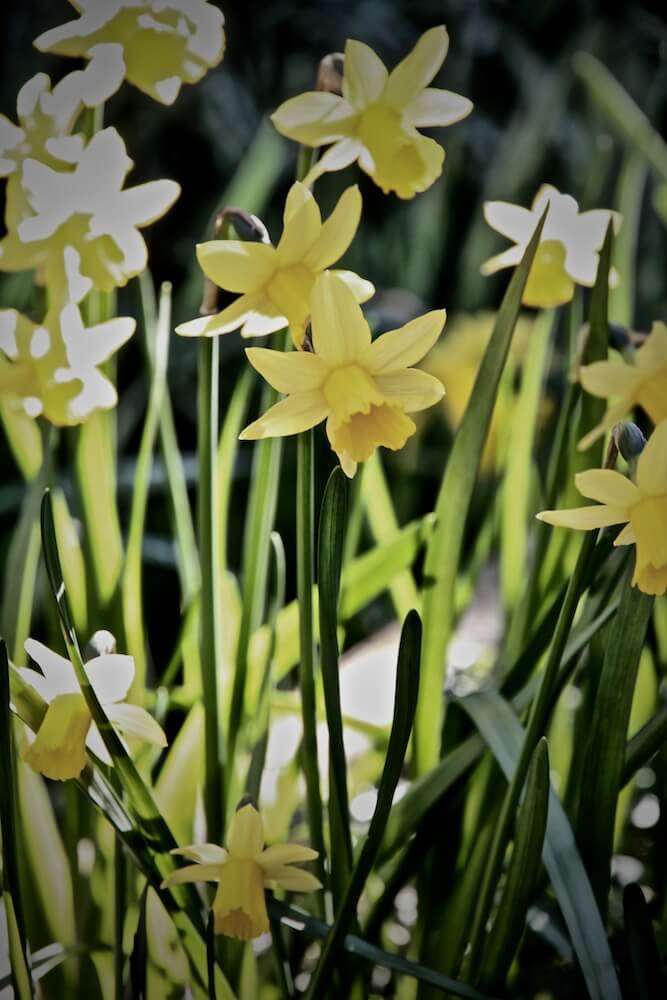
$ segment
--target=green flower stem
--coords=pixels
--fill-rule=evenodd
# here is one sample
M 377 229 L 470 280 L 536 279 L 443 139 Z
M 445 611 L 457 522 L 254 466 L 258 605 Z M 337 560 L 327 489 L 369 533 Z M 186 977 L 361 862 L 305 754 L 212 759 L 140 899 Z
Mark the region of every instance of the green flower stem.
M 202 583 L 201 595 L 200 646 L 203 698 L 206 706 L 205 719 L 205 760 L 204 801 L 208 839 L 215 843 L 222 842 L 225 811 L 224 746 L 221 736 L 217 673 L 221 658 L 221 637 L 219 616 L 221 605 L 217 555 L 219 550 L 217 517 L 217 450 L 219 415 L 219 339 L 214 337 L 202 339 L 199 346 L 199 376 L 198 455 L 199 459 L 198 510 L 199 546 Z

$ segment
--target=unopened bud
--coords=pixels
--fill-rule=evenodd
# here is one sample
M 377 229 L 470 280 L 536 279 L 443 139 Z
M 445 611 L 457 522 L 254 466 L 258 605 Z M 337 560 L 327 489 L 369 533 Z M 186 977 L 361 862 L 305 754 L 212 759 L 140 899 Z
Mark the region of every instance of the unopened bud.
M 646 439 L 640 429 L 633 422 L 627 421 L 615 425 L 612 432 L 612 435 L 619 452 L 632 468 L 643 451 L 646 444 Z
M 246 794 L 237 802 L 236 809 L 237 812 L 246 806 L 251 805 L 255 809 L 257 809 L 256 803 L 251 795 Z
M 217 215 L 214 225 L 214 231 L 216 238 L 220 237 L 225 238 L 224 233 L 231 225 L 240 240 L 267 244 L 271 242 L 267 228 L 259 217 L 242 209 L 228 206 Z
M 633 343 L 630 330 L 621 324 L 611 321 L 608 323 L 609 331 L 609 343 L 612 348 L 622 353 L 633 349 Z
M 344 54 L 339 52 L 335 52 L 327 55 L 321 60 L 319 65 L 316 86 L 316 90 L 332 93 L 340 96 L 342 93 L 342 89 L 344 66 Z
M 115 636 L 109 630 L 97 630 L 90 638 L 84 650 L 84 660 L 87 661 L 99 656 L 115 654 L 117 650 L 117 645 Z

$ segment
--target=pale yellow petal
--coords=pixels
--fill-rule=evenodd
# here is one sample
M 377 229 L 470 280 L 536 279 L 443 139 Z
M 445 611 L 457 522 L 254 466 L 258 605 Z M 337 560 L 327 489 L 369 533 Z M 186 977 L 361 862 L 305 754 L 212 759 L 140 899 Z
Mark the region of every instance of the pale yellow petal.
M 605 360 L 582 366 L 579 373 L 580 382 L 586 391 L 598 397 L 607 398 L 615 396 L 632 394 L 637 380 L 637 373 L 635 368 L 622 361 L 609 361 Z
M 262 852 L 264 844 L 264 830 L 263 823 L 260 813 L 252 804 L 248 803 L 235 811 L 226 834 L 226 845 L 230 855 L 238 859 L 257 859 Z
M 83 694 L 58 694 L 49 705 L 33 741 L 24 743 L 20 752 L 21 758 L 36 771 L 53 780 L 68 780 L 78 778 L 86 763 L 86 738 L 92 721 Z
M 375 287 L 371 282 L 352 271 L 337 269 L 332 269 L 331 273 L 340 278 L 348 287 L 352 292 L 355 298 L 358 303 L 364 303 L 370 299 L 375 293 Z
M 241 296 L 218 314 L 198 318 L 179 325 L 176 329 L 177 334 L 190 337 L 199 336 L 217 336 L 231 332 L 241 327 L 241 333 L 243 337 L 262 336 L 287 327 L 287 320 L 263 292 Z
M 373 375 L 384 375 L 412 366 L 421 360 L 435 344 L 443 329 L 446 319 L 446 310 L 435 310 L 416 318 L 402 327 L 383 334 L 374 340 L 359 360 Z
M 257 292 L 269 281 L 276 267 L 276 252 L 274 248 L 265 244 L 235 240 L 214 240 L 197 245 L 196 252 L 198 261 L 204 272 L 219 287 L 231 292 L 242 293 Z
M 265 877 L 272 887 L 281 888 L 288 891 L 301 892 L 315 891 L 322 888 L 320 881 L 311 873 L 288 866 L 277 866 L 266 872 Z
M 279 133 L 295 141 L 315 147 L 329 143 L 353 134 L 357 115 L 353 107 L 342 97 L 327 92 L 311 91 L 290 99 L 282 104 L 270 118 Z
M 356 161 L 364 148 L 357 138 L 344 138 L 332 145 L 314 165 L 302 182 L 310 187 L 321 176 L 325 173 L 343 169 Z
M 309 188 L 297 181 L 291 188 L 287 196 L 284 214 L 284 229 L 276 250 L 277 266 L 286 267 L 302 260 L 318 239 L 322 230 L 322 222 L 319 208 L 315 199 Z
M 384 90 L 388 77 L 388 73 L 385 66 L 376 54 L 367 44 L 354 40 L 347 40 L 345 48 L 343 83 L 342 89 L 344 98 L 355 108 L 362 108 L 379 100 Z
M 262 853 L 260 860 L 261 865 L 265 868 L 276 865 L 286 865 L 295 863 L 315 860 L 318 856 L 318 852 L 309 847 L 297 844 L 289 843 L 277 845 L 266 848 Z
M 442 172 L 446 152 L 436 141 L 413 130 L 402 143 L 396 143 L 389 132 L 382 132 L 386 139 L 372 154 L 367 150 L 362 150 L 359 159 L 359 165 L 385 193 L 394 192 L 399 198 L 410 199 L 432 186 Z
M 161 885 L 162 888 L 180 884 L 199 882 L 218 881 L 221 876 L 222 865 L 207 863 L 189 865 L 178 869 L 166 876 Z
M 312 338 L 315 352 L 331 365 L 343 365 L 356 360 L 370 343 L 370 330 L 361 310 L 351 290 L 339 277 L 327 271 L 319 277 L 313 289 L 311 300 L 311 314 Z
M 635 544 L 636 540 L 635 533 L 631 522 L 629 522 L 618 534 L 614 541 L 614 546 L 621 546 L 631 544 Z
M 483 275 L 488 276 L 493 274 L 505 268 L 518 266 L 523 257 L 524 249 L 523 245 L 518 244 L 488 259 L 481 265 L 480 270 Z
M 634 361 L 638 368 L 644 369 L 644 374 L 647 372 L 652 374 L 656 369 L 667 365 L 667 324 L 660 322 L 654 322 L 648 337 L 636 352 Z
M 637 566 L 633 578 L 633 583 L 644 593 L 655 596 L 663 596 L 667 591 L 667 566 L 656 567 L 652 565 L 641 567 Z
M 269 924 L 265 900 L 263 872 L 259 865 L 250 859 L 231 860 L 222 867 L 221 877 L 213 905 L 215 932 L 243 940 L 250 940 L 269 930 Z
M 586 451 L 593 443 L 605 434 L 605 432 L 612 429 L 614 425 L 623 419 L 631 408 L 632 404 L 625 400 L 621 400 L 621 402 L 608 407 L 601 422 L 586 435 L 581 440 L 578 444 L 578 451 Z
M 611 469 L 592 469 L 580 473 L 575 476 L 575 484 L 581 495 L 587 498 L 609 506 L 627 509 L 635 504 L 640 498 L 639 490 L 630 479 Z
M 449 44 L 449 38 L 445 27 L 441 25 L 433 28 L 423 34 L 411 52 L 391 72 L 384 91 L 384 101 L 393 107 L 402 108 L 409 104 L 434 78 L 445 59 Z
M 637 485 L 643 495 L 654 496 L 667 494 L 667 420 L 664 420 L 655 428 L 641 454 L 638 460 L 636 478 Z
M 353 185 L 344 192 L 330 216 L 322 225 L 318 236 L 303 258 L 305 265 L 314 270 L 324 270 L 340 259 L 349 247 L 356 233 L 361 215 L 362 201 L 358 186 Z
M 207 843 L 196 844 L 174 849 L 169 852 L 173 855 L 182 856 L 202 864 L 221 864 L 227 859 L 227 851 L 219 845 Z
M 408 368 L 384 375 L 378 375 L 374 377 L 377 387 L 388 402 L 399 407 L 407 413 L 423 410 L 435 404 L 443 397 L 445 390 L 439 379 L 420 370 Z
M 246 348 L 246 354 L 251 364 L 275 389 L 285 394 L 310 392 L 320 388 L 330 369 L 322 358 L 309 352 L 301 351 L 284 352 L 263 348 Z
M 106 713 L 109 719 L 122 734 L 127 736 L 131 735 L 158 747 L 164 747 L 168 744 L 165 734 L 158 722 L 144 709 L 136 705 L 122 703 L 106 706 Z
M 483 212 L 485 220 L 491 227 L 516 243 L 526 245 L 532 234 L 539 218 L 536 213 L 525 208 L 514 204 L 500 201 L 488 201 L 483 203 Z
M 628 515 L 625 509 L 605 506 L 590 506 L 565 510 L 544 511 L 536 515 L 538 519 L 552 525 L 580 530 L 590 530 L 623 523 L 628 520 Z
M 445 127 L 460 121 L 469 115 L 473 108 L 472 102 L 467 98 L 450 91 L 433 88 L 427 88 L 418 94 L 413 99 L 404 109 L 404 114 L 407 120 L 415 127 Z
M 244 429 L 239 436 L 239 440 L 257 440 L 265 438 L 286 436 L 302 432 L 315 426 L 327 416 L 328 408 L 321 391 L 299 393 L 277 403 L 267 411 L 264 415 Z

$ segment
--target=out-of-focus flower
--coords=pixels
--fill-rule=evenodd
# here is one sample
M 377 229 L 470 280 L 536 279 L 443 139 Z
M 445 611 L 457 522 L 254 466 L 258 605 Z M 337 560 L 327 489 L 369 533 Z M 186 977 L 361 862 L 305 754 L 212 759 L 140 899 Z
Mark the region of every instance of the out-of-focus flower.
M 583 451 L 619 421 L 623 419 L 635 405 L 641 406 L 655 425 L 667 418 L 667 324 L 656 322 L 645 342 L 637 350 L 630 363 L 622 359 L 595 362 L 580 369 L 580 381 L 585 390 L 593 395 L 612 400 L 600 424 L 581 440 L 579 447 Z
M 475 314 L 455 316 L 448 321 L 446 333 L 429 355 L 423 366 L 424 370 L 447 383 L 447 391 L 442 401 L 448 423 L 453 430 L 459 425 L 469 401 L 482 360 L 492 332 L 496 314 L 490 311 Z M 516 402 L 516 391 L 510 386 L 501 383 L 484 449 L 481 466 L 483 472 L 491 472 L 497 465 L 501 441 L 499 434 L 508 427 Z M 515 368 L 520 365 L 526 353 L 533 321 L 522 315 L 517 322 L 510 350 L 510 367 Z
M 537 515 L 539 519 L 551 524 L 582 530 L 590 530 L 612 525 L 626 524 L 615 540 L 614 545 L 636 544 L 636 558 L 633 582 L 639 589 L 648 594 L 660 595 L 667 591 L 667 419 L 657 426 L 637 460 L 635 482 L 613 470 L 589 470 L 576 475 L 575 482 L 578 490 L 585 497 L 598 501 L 599 505 L 556 511 L 545 511 Z
M 139 229 L 157 220 L 168 210 L 180 193 L 179 184 L 169 180 L 154 181 L 123 190 L 124 181 L 133 164 L 127 155 L 123 141 L 115 128 L 106 128 L 95 134 L 78 158 L 74 170 L 65 173 L 35 159 L 26 159 L 23 164 L 21 184 L 33 212 L 0 242 L 0 269 L 16 271 L 40 266 L 60 268 L 66 248 L 73 248 L 80 256 L 80 268 L 83 275 L 91 279 L 96 288 L 108 291 L 125 283 L 146 268 L 147 249 Z M 49 284 L 56 280 L 49 276 Z
M 289 843 L 264 848 L 264 830 L 261 815 L 251 803 L 240 805 L 230 823 L 226 838 L 227 850 L 215 844 L 192 845 L 171 852 L 197 862 L 172 872 L 163 882 L 163 887 L 190 882 L 214 881 L 218 884 L 213 906 L 215 932 L 246 941 L 268 932 L 269 926 L 264 888 L 284 888 L 289 891 L 308 892 L 321 888 L 320 882 L 309 872 L 293 867 L 294 863 L 311 861 L 318 857 L 317 852 L 308 847 Z
M 393 191 L 401 198 L 409 198 L 430 187 L 441 174 L 445 153 L 437 142 L 420 134 L 417 128 L 450 125 L 466 117 L 472 109 L 472 104 L 466 97 L 428 86 L 444 62 L 449 47 L 449 36 L 444 26 L 438 26 L 423 34 L 410 54 L 390 73 L 372 49 L 358 41 L 348 39 L 345 49 L 343 87 L 343 96 L 319 91 L 308 92 L 284 102 L 271 117 L 279 133 L 307 146 L 318 147 L 334 143 L 304 179 L 308 185 L 325 172 L 341 169 L 356 161 L 385 193 Z
M 107 764 L 113 764 L 97 727 L 93 722 L 72 663 L 33 638 L 25 642 L 25 650 L 41 669 L 41 673 L 30 668 L 18 668 L 22 678 L 34 688 L 47 703 L 48 707 L 37 733 L 21 747 L 21 757 L 35 770 L 54 780 L 66 780 L 78 777 L 86 764 L 86 748 Z M 110 722 L 119 733 L 134 736 L 158 746 L 166 746 L 166 739 L 160 726 L 143 708 L 123 703 L 134 677 L 134 662 L 131 656 L 108 654 L 93 658 L 84 665 L 88 679 Z
M 174 102 L 183 83 L 196 83 L 211 68 L 221 61 L 225 49 L 224 17 L 218 8 L 205 0 L 70 0 L 81 16 L 38 36 L 34 44 L 40 50 L 76 57 L 91 57 L 94 48 L 101 44 L 114 44 L 124 63 L 124 74 L 127 80 L 156 100 L 168 105 Z
M 318 275 L 341 257 L 349 247 L 358 227 L 361 211 L 361 196 L 356 186 L 349 187 L 343 194 L 328 219 L 323 224 L 316 199 L 305 185 L 297 181 L 289 191 L 285 205 L 283 233 L 276 247 L 263 243 L 234 240 L 216 240 L 197 245 L 197 256 L 204 273 L 218 286 L 230 292 L 242 293 L 238 299 L 218 314 L 199 318 L 178 326 L 176 332 L 185 336 L 215 336 L 240 328 L 243 337 L 262 336 L 289 326 L 295 343 L 299 348 L 303 343 L 305 328 L 310 315 L 310 296 Z M 352 289 L 357 301 L 364 302 L 374 294 L 374 285 L 352 272 L 336 271 L 340 278 Z
M 482 264 L 482 273 L 491 274 L 503 268 L 517 266 L 522 259 L 531 237 L 544 211 L 548 209 L 540 241 L 526 285 L 522 301 L 525 305 L 544 308 L 554 307 L 572 300 L 575 284 L 591 287 L 595 282 L 599 261 L 599 254 L 609 222 L 613 220 L 616 229 L 620 226 L 622 216 L 609 210 L 596 210 L 579 213 L 578 204 L 571 196 L 562 194 L 551 185 L 543 185 L 536 195 L 530 210 L 510 203 L 490 201 L 484 204 L 484 216 L 489 225 L 514 242 L 514 246 Z M 612 285 L 617 283 L 617 274 L 612 270 L 609 281 Z
M 326 418 L 328 438 L 347 476 L 354 476 L 358 463 L 367 460 L 378 446 L 399 450 L 415 430 L 415 424 L 406 414 L 434 405 L 444 394 L 442 383 L 432 376 L 412 368 L 434 345 L 444 325 L 446 314 L 444 310 L 433 311 L 371 341 L 370 329 L 351 291 L 340 278 L 331 272 L 326 272 L 318 279 L 312 294 L 312 337 L 313 353 L 306 351 L 284 353 L 260 348 L 246 349 L 250 362 L 275 389 L 288 395 L 243 431 L 240 437 L 245 440 L 288 435 L 308 430 Z
M 9 178 L 6 194 L 5 222 L 8 230 L 15 230 L 21 221 L 33 212 L 22 186 L 22 166 L 26 159 L 34 159 L 54 169 L 70 172 L 82 153 L 85 145 L 83 135 L 71 133 L 83 109 L 94 107 L 104 102 L 121 84 L 123 73 L 122 60 L 117 46 L 97 45 L 91 52 L 91 61 L 85 70 L 77 70 L 67 75 L 53 89 L 48 75 L 40 73 L 30 79 L 20 90 L 17 99 L 18 126 L 4 115 L 0 115 L 0 176 Z

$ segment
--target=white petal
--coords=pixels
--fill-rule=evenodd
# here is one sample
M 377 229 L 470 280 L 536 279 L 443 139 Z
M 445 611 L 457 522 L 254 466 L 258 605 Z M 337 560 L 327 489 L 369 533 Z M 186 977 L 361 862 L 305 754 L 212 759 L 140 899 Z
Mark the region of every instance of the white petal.
M 51 650 L 41 642 L 29 638 L 24 642 L 24 647 L 30 658 L 40 666 L 52 694 L 51 699 L 59 694 L 78 693 L 80 689 L 73 666 L 70 661 Z
M 98 698 L 103 705 L 108 705 L 122 700 L 126 695 L 133 681 L 135 672 L 134 660 L 131 656 L 119 654 L 107 654 L 90 659 L 84 666 L 90 682 Z
M 88 732 L 86 740 L 86 745 L 90 751 L 104 763 L 110 766 L 113 764 L 112 758 L 107 750 L 96 723 L 92 723 Z
M 115 703 L 107 706 L 106 711 L 109 719 L 120 732 L 127 736 L 131 735 L 139 738 L 144 741 L 159 747 L 165 747 L 167 742 L 164 732 L 159 724 L 146 710 L 136 705 L 120 703 Z

